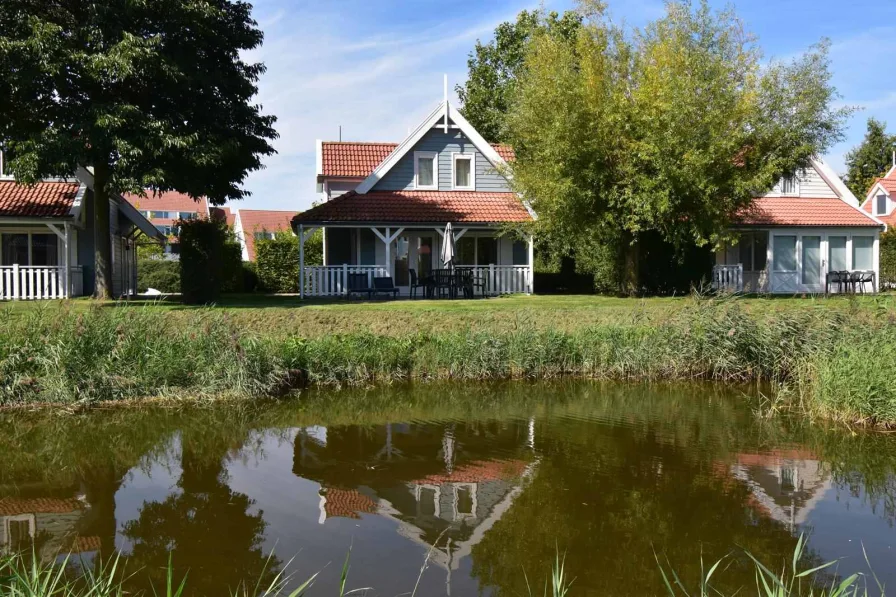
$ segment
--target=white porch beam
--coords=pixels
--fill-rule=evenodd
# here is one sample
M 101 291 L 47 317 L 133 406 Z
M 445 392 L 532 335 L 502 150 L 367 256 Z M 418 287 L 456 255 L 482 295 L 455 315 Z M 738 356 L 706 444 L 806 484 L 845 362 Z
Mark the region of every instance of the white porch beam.
M 388 230 L 390 229 L 387 229 L 388 242 L 390 243 L 394 241 L 400 234 L 404 232 L 405 228 L 401 226 L 395 233 L 390 236 L 388 234 Z
M 468 228 L 463 228 L 458 231 L 454 236 L 455 238 L 455 242 L 458 240 L 466 234 L 468 230 Z
M 528 240 L 529 282 L 527 292 L 529 294 L 534 294 L 534 235 L 530 234 Z
M 387 243 L 387 237 L 381 233 L 380 232 L 376 227 L 371 226 L 370 229 L 382 242 Z M 386 230 L 386 234 L 388 235 L 388 227 Z
M 300 300 L 304 300 L 304 245 L 306 238 L 304 231 L 304 226 L 300 222 L 299 227 L 299 249 L 300 271 L 299 281 L 300 293 Z
M 390 232 L 391 230 L 388 226 L 385 230 L 385 236 L 381 237 L 385 245 L 385 251 L 386 267 L 390 277 L 394 278 L 392 270 L 393 266 L 391 258 L 391 243 Z
M 46 226 L 58 236 L 61 240 L 65 241 L 65 234 L 57 228 L 57 226 L 52 223 L 47 223 Z M 67 226 L 67 224 L 64 225 Z

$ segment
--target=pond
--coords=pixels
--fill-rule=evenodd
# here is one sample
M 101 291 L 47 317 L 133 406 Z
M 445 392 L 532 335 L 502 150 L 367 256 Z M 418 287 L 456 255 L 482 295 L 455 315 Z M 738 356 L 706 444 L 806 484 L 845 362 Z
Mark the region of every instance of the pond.
M 836 574 L 867 571 L 863 545 L 880 580 L 896 587 L 896 438 L 757 416 L 758 391 L 707 385 L 618 385 L 564 382 L 531 384 L 422 385 L 310 393 L 283 403 L 172 408 L 104 409 L 82 414 L 8 412 L 0 415 L 0 549 L 31 551 L 46 562 L 70 550 L 88 562 L 120 550 L 137 589 L 162 584 L 170 549 L 177 572 L 187 574 L 191 594 L 221 595 L 244 579 L 270 578 L 281 566 L 301 579 L 320 573 L 311 595 L 334 595 L 344 560 L 351 549 L 347 588 L 372 587 L 367 595 L 408 595 L 419 581 L 418 595 L 527 595 L 527 581 L 539 595 L 558 549 L 574 582 L 574 595 L 662 595 L 657 559 L 693 584 L 702 566 L 731 553 L 718 585 L 731 589 L 755 582 L 744 550 L 777 567 L 791 555 L 801 533 L 809 535 L 805 566 L 842 557 Z

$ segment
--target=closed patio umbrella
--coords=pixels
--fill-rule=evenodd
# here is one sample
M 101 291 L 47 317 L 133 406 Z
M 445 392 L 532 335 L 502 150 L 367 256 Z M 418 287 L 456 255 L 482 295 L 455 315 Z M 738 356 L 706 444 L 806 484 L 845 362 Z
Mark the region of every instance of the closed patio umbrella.
M 455 256 L 455 242 L 451 223 L 449 222 L 446 226 L 442 245 L 441 256 L 441 260 L 445 267 L 450 269 L 452 267 Z

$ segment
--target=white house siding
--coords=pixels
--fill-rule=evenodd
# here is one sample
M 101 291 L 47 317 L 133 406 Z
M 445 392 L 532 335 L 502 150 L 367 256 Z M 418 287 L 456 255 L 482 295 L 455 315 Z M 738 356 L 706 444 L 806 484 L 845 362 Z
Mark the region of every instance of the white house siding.
M 507 181 L 500 175 L 486 158 L 464 134 L 456 129 L 449 129 L 447 135 L 442 129 L 431 129 L 371 190 L 414 190 L 414 152 L 422 151 L 439 153 L 438 174 L 440 191 L 453 191 L 452 178 L 452 153 L 475 154 L 475 190 L 482 192 L 510 192 Z
M 332 199 L 340 196 L 356 188 L 361 181 L 359 180 L 327 180 L 325 183 L 325 191 L 326 199 Z
M 799 197 L 820 198 L 837 198 L 838 196 L 825 180 L 813 166 L 809 167 L 798 173 L 799 187 Z M 779 184 L 770 192 L 764 195 L 770 197 L 778 197 L 782 196 Z

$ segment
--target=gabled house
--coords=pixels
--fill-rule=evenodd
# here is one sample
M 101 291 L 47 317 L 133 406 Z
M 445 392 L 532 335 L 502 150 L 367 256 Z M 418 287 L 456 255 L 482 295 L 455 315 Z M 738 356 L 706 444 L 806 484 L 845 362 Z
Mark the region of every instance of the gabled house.
M 409 295 L 412 281 L 442 267 L 440 256 L 446 224 L 452 223 L 456 250 L 454 265 L 472 267 L 484 294 L 525 293 L 532 292 L 533 239 L 522 240 L 505 232 L 509 226 L 531 222 L 534 216 L 508 185 L 508 163 L 514 155 L 508 147 L 489 145 L 448 100 L 441 102 L 423 122 L 400 143 L 317 142 L 317 183 L 323 202 L 295 217 L 302 245 L 312 229 L 324 228 L 324 266 L 308 267 L 300 263 L 303 296 L 342 296 L 348 288 L 348 275 L 365 273 L 371 276 L 391 276 L 403 295 Z
M 254 262 L 256 258 L 256 241 L 266 239 L 273 239 L 277 233 L 287 231 L 292 232 L 291 222 L 298 212 L 290 211 L 237 209 L 234 215 L 234 228 L 236 236 L 242 247 L 242 260 Z
M 884 223 L 889 226 L 896 224 L 896 163 L 885 176 L 875 181 L 865 197 L 861 207 L 865 211 Z
M 750 208 L 739 214 L 734 228 L 739 234 L 739 241 L 719 250 L 713 272 L 713 285 L 717 288 L 740 292 L 786 294 L 835 292 L 840 289 L 835 283 L 828 287 L 828 274 L 832 272 L 866 273 L 868 281 L 859 285 L 858 289 L 865 292 L 876 291 L 879 283 L 879 234 L 887 228 L 884 222 L 859 206 L 859 202 L 827 163 L 820 159 L 813 159 L 808 167 L 792 176 L 783 179 L 769 192 L 755 199 Z
M 32 186 L 19 185 L 7 174 L 0 171 L 0 300 L 21 299 L 53 299 L 93 294 L 94 286 L 94 230 L 89 198 L 93 188 L 93 175 L 81 167 L 74 178 L 45 180 Z M 136 293 L 136 255 L 134 239 L 139 230 L 157 242 L 164 242 L 164 238 L 153 225 L 129 203 L 119 196 L 110 200 L 110 231 L 112 243 L 112 271 L 113 295 L 120 296 Z

